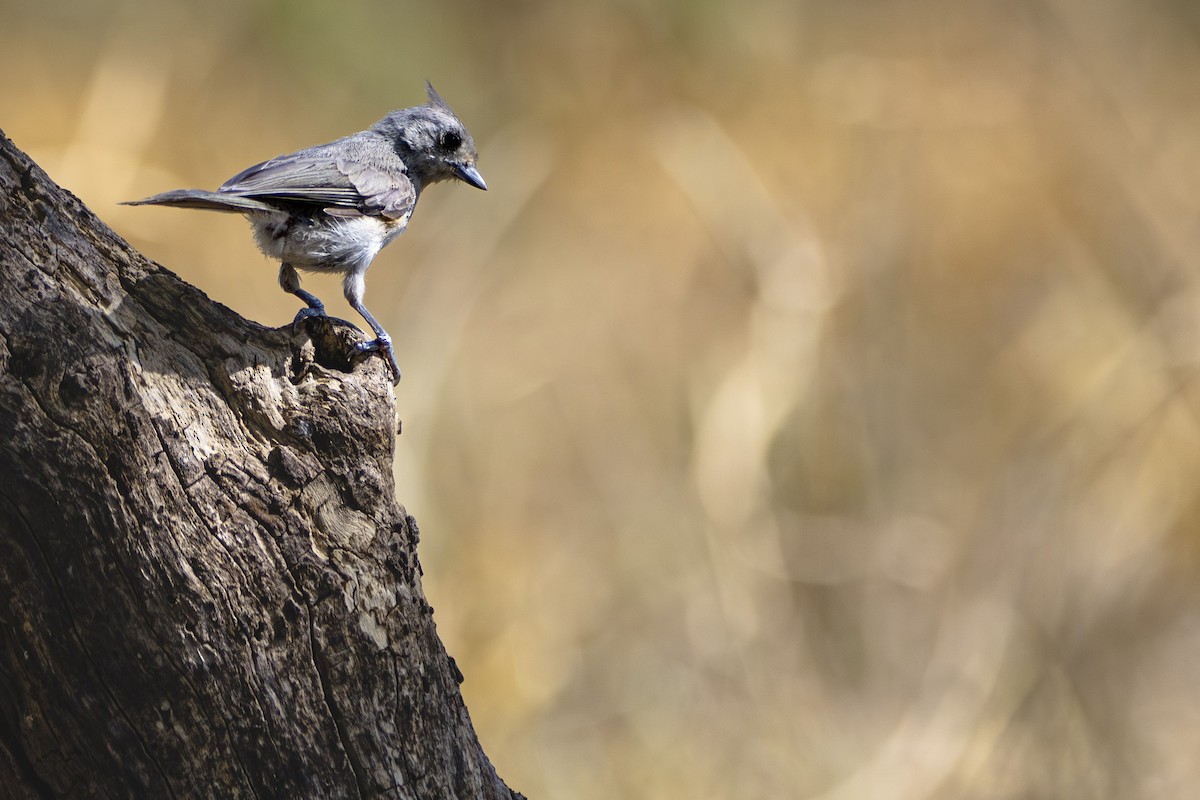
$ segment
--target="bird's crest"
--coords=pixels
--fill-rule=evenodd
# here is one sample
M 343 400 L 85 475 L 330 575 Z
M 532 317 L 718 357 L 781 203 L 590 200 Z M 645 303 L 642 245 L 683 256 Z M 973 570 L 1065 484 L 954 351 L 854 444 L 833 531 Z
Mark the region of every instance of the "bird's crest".
M 427 80 L 426 85 L 427 95 L 429 99 L 429 104 L 436 107 L 439 107 L 453 114 L 448 105 L 440 95 L 433 87 L 431 82 Z

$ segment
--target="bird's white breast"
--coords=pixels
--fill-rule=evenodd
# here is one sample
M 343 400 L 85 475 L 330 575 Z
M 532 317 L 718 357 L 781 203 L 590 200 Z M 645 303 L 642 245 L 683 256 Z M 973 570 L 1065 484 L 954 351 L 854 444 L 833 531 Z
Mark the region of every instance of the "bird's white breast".
M 299 217 L 282 212 L 251 216 L 258 246 L 267 255 L 303 270 L 329 272 L 363 271 L 379 250 L 402 232 L 407 224 L 409 215 L 397 220 L 386 220 L 371 216 L 338 217 L 319 214 L 311 218 Z

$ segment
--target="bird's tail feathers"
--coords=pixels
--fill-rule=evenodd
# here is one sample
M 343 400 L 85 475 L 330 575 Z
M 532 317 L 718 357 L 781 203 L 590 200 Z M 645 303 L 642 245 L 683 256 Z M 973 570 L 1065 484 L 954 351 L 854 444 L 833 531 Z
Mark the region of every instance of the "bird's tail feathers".
M 163 205 L 184 208 L 190 208 L 243 213 L 250 211 L 272 211 L 273 207 L 255 199 L 234 194 L 192 189 L 180 189 L 166 192 L 136 201 L 127 201 L 121 204 L 130 205 Z

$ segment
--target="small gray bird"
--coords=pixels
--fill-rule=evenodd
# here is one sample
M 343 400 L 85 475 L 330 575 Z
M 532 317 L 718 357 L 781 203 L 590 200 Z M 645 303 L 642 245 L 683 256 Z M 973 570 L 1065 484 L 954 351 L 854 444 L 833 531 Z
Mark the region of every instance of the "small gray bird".
M 302 288 L 298 270 L 342 273 L 345 298 L 373 329 L 376 339 L 356 345 L 357 352 L 381 351 L 387 358 L 395 380 L 401 377 L 390 337 L 363 305 L 366 272 L 377 252 L 404 231 L 424 186 L 454 178 L 486 191 L 487 185 L 476 167 L 477 150 L 469 133 L 431 84 L 427 83 L 428 104 L 392 112 L 365 131 L 257 164 L 228 179 L 216 192 L 191 189 L 171 190 L 127 205 L 160 205 L 243 213 L 252 224 L 258 245 L 266 255 L 280 260 L 280 286 L 306 303 L 293 322 L 325 314 L 323 302 Z

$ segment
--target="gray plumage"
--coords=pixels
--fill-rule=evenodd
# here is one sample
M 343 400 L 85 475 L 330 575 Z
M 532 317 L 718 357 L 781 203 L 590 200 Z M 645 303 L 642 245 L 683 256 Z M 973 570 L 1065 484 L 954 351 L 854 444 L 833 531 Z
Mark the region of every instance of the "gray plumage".
M 343 273 L 345 297 L 370 325 L 377 339 L 357 345 L 359 352 L 378 350 L 385 355 L 397 381 L 400 373 L 388 335 L 363 305 L 366 271 L 377 252 L 404 231 L 422 190 L 430 184 L 455 178 L 481 189 L 488 188 L 475 166 L 476 148 L 470 134 L 429 83 L 427 105 L 391 112 L 368 130 L 257 164 L 230 178 L 216 191 L 189 189 L 172 190 L 128 205 L 161 205 L 241 213 L 251 222 L 260 250 L 281 261 L 279 285 L 305 302 L 294 323 L 310 316 L 324 315 L 323 303 L 301 288 L 297 270 Z

